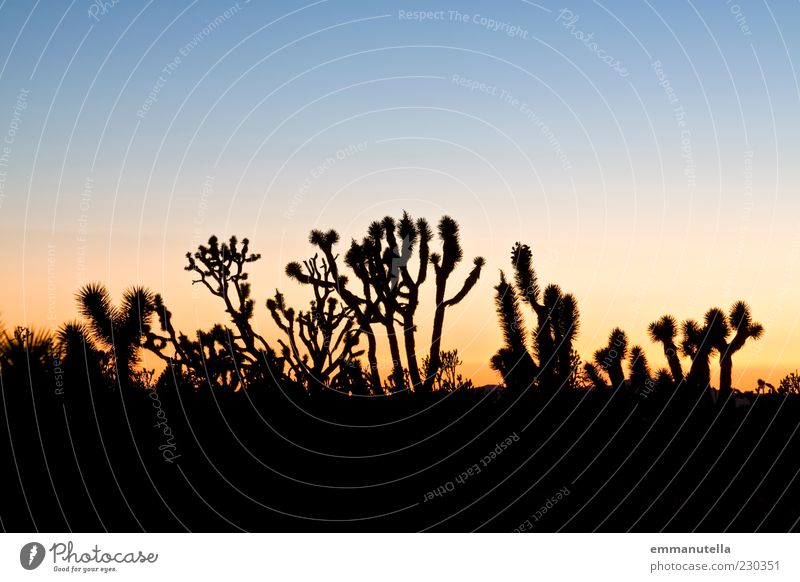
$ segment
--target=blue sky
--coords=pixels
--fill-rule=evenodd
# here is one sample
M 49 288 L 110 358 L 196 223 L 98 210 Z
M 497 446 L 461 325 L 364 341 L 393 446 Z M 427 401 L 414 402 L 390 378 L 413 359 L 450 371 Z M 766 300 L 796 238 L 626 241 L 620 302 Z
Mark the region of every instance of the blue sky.
M 304 239 L 310 227 L 337 227 L 346 239 L 361 234 L 370 220 L 406 209 L 433 219 L 447 212 L 462 222 L 467 255 L 485 254 L 489 267 L 458 330 L 482 338 L 471 359 L 483 366 L 499 340 L 490 301 L 492 286 L 514 240 L 525 240 L 538 250 L 543 278 L 575 291 L 584 306 L 587 352 L 616 324 L 627 325 L 637 338 L 648 321 L 667 311 L 698 318 L 708 307 L 746 297 L 764 313 L 772 359 L 800 346 L 790 296 L 795 285 L 798 202 L 798 44 L 792 29 L 800 19 L 800 5 L 781 2 L 427 2 L 105 2 L 70 2 L 1 2 L 0 13 L 0 134 L 15 128 L 4 172 L 0 217 L 5 243 L 0 255 L 12 277 L 2 296 L 3 321 L 45 323 L 73 316 L 72 291 L 85 279 L 103 279 L 116 290 L 138 280 L 179 299 L 188 294 L 182 254 L 212 233 L 249 235 L 266 257 L 255 279 L 264 291 L 284 285 L 282 264 L 309 251 Z M 204 302 L 195 297 L 181 314 L 187 326 L 203 323 Z M 419 11 L 431 12 L 423 22 L 407 15 Z

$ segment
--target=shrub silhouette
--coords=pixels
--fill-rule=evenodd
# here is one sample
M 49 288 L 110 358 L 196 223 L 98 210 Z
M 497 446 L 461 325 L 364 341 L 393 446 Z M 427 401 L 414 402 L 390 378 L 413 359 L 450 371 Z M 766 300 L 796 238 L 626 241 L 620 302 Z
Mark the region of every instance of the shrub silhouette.
M 7 381 L 13 384 L 26 385 L 32 387 L 47 381 L 48 377 L 48 371 L 52 365 L 54 353 L 53 341 L 49 333 L 42 330 L 32 330 L 23 326 L 17 326 L 10 335 L 6 330 L 0 331 L 0 371 Z
M 460 388 L 471 389 L 473 386 L 472 381 L 467 378 L 466 382 L 458 371 L 463 362 L 458 356 L 458 352 L 455 348 L 454 350 L 441 352 L 440 357 L 440 366 L 432 385 L 433 391 L 452 391 Z M 422 363 L 422 372 L 425 377 L 429 377 L 429 364 L 430 360 L 429 356 L 424 356 Z
M 783 394 L 800 394 L 800 375 L 796 371 L 790 373 L 782 378 L 780 382 L 779 381 L 778 393 Z M 759 383 L 764 383 L 767 387 L 772 385 L 766 384 L 762 379 Z

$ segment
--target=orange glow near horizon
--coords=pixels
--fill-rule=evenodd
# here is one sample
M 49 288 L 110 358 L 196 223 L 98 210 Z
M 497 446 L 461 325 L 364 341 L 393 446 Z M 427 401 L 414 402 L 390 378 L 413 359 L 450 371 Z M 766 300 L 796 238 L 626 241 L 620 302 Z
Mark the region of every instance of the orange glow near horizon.
M 591 248 L 575 246 L 568 256 L 534 248 L 534 258 L 542 285 L 557 281 L 564 290 L 576 294 L 581 310 L 581 328 L 576 348 L 583 361 L 590 360 L 594 351 L 605 344 L 610 329 L 618 325 L 628 332 L 630 345 L 643 345 L 653 370 L 667 366 L 659 345 L 651 343 L 646 334 L 647 324 L 668 312 L 680 319 L 700 319 L 710 306 L 726 307 L 741 297 L 752 305 L 754 318 L 764 324 L 767 334 L 758 342 L 749 342 L 734 358 L 734 386 L 751 391 L 760 377 L 777 386 L 782 377 L 800 366 L 797 356 L 800 345 L 796 316 L 780 308 L 787 303 L 796 272 L 784 264 L 782 271 L 766 274 L 768 265 L 762 264 L 762 277 L 780 281 L 784 277 L 782 284 L 765 288 L 753 280 L 746 280 L 737 291 L 726 283 L 723 271 L 688 276 L 650 271 L 646 278 L 633 277 L 631 285 L 618 283 L 629 279 L 625 263 L 615 266 L 588 258 Z M 191 274 L 182 270 L 186 245 L 152 253 L 144 248 L 158 241 L 137 241 L 116 235 L 108 245 L 94 245 L 82 260 L 86 260 L 85 271 L 75 270 L 74 242 L 32 243 L 25 249 L 24 259 L 6 260 L 22 285 L 6 284 L 4 307 L 0 320 L 7 329 L 17 325 L 54 329 L 64 322 L 78 317 L 73 295 L 81 282 L 98 281 L 106 283 L 117 301 L 127 284 L 143 284 L 162 294 L 174 316 L 175 327 L 185 333 L 227 320 L 221 306 L 205 290 L 191 284 Z M 508 250 L 517 236 L 501 242 L 495 231 L 493 247 L 480 247 L 462 224 L 464 260 L 450 279 L 448 296 L 459 288 L 471 265 L 471 258 L 482 252 L 488 261 L 478 284 L 463 302 L 447 310 L 442 349 L 457 349 L 463 363 L 460 372 L 477 386 L 502 382 L 499 375 L 489 367 L 489 360 L 502 344 L 493 301 L 493 290 L 500 268 L 509 273 Z M 282 275 L 283 267 L 289 259 L 301 259 L 313 253 L 302 232 L 295 233 L 296 244 L 264 250 L 254 243 L 252 250 L 264 254 L 251 270 L 253 295 L 257 302 L 255 328 L 273 343 L 277 332 L 264 303 L 277 286 L 296 309 L 305 308 L 310 297 L 306 289 Z M 434 282 L 429 279 L 424 288 L 418 313 L 418 351 L 420 362 L 430 342 Z M 599 256 L 613 255 L 617 250 L 612 244 L 594 249 Z M 361 236 L 362 228 L 342 233 L 342 241 Z M 627 248 L 629 263 L 637 260 L 636 253 Z M 523 305 L 530 333 L 533 320 Z M 652 249 L 639 248 L 643 256 Z M 387 360 L 385 344 L 380 351 Z

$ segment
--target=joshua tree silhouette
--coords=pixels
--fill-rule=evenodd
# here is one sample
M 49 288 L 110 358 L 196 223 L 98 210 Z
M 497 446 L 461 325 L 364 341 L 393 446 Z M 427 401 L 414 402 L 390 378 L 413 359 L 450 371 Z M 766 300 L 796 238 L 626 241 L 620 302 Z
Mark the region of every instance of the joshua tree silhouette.
M 686 320 L 683 324 L 683 335 L 681 347 L 684 354 L 692 359 L 692 363 L 686 379 L 689 384 L 703 390 L 710 386 L 711 379 L 710 364 L 710 357 L 729 333 L 724 313 L 720 310 L 715 308 L 708 311 L 704 318 L 704 322 L 702 326 L 694 320 Z
M 333 295 L 333 288 L 314 286 L 315 299 L 311 301 L 309 310 L 295 313 L 294 309 L 286 306 L 283 294 L 276 290 L 275 297 L 267 301 L 267 306 L 275 322 L 287 338 L 288 344 L 281 340 L 277 340 L 283 349 L 282 354 L 298 380 L 303 381 L 309 389 L 330 385 L 331 377 L 345 368 L 355 359 L 362 355 L 364 351 L 353 351 L 359 342 L 359 329 L 354 329 L 355 321 L 349 308 L 340 304 Z M 325 264 L 318 265 L 316 254 L 310 261 L 306 261 L 306 268 L 317 277 L 329 280 L 329 271 Z M 297 339 L 306 352 L 301 352 Z
M 373 321 L 384 326 L 392 360 L 392 385 L 396 391 L 405 387 L 405 375 L 396 328 L 396 316 L 402 317 L 403 335 L 410 380 L 413 387 L 417 388 L 421 383 L 415 345 L 415 330 L 414 317 L 419 301 L 418 294 L 419 288 L 426 279 L 430 236 L 430 230 L 425 220 L 415 223 L 406 212 L 399 222 L 389 216 L 370 224 L 367 235 L 360 244 L 353 241 L 345 256 L 345 262 L 361 282 L 368 304 L 372 304 Z M 420 267 L 416 278 L 412 278 L 408 270 L 408 262 L 416 244 Z M 368 301 L 374 295 L 375 301 Z M 401 242 L 402 246 L 398 245 L 398 237 Z
M 132 287 L 124 290 L 121 304 L 115 307 L 112 303 L 109 292 L 102 284 L 92 283 L 81 288 L 77 294 L 77 298 L 80 312 L 87 319 L 91 338 L 110 351 L 113 363 L 112 368 L 118 385 L 129 384 L 135 379 L 142 346 L 147 335 L 151 330 L 150 321 L 155 310 L 154 296 L 151 291 L 143 287 Z
M 526 330 L 519 304 L 519 299 L 514 288 L 506 279 L 505 275 L 501 270 L 499 283 L 495 288 L 496 292 L 495 299 L 497 312 L 505 344 L 492 358 L 490 364 L 493 369 L 501 373 L 508 388 L 528 388 L 533 382 L 538 368 L 528 350 L 526 340 Z
M 628 356 L 628 340 L 627 335 L 621 328 L 616 328 L 609 334 L 608 345 L 595 352 L 594 357 L 595 364 L 605 371 L 610 381 L 612 388 L 618 388 L 624 383 L 625 379 L 623 367 L 623 362 Z
M 432 253 L 430 259 L 435 271 L 436 289 L 436 310 L 434 316 L 433 329 L 427 374 L 424 384 L 424 391 L 430 391 L 441 364 L 441 339 L 446 309 L 457 304 L 463 300 L 479 279 L 481 270 L 485 263 L 483 257 L 476 257 L 473 261 L 473 268 L 457 293 L 449 299 L 445 299 L 447 281 L 454 270 L 463 257 L 463 252 L 459 238 L 459 228 L 457 222 L 448 216 L 441 218 L 438 227 L 438 234 L 442 244 L 442 253 Z
M 157 313 L 161 331 L 167 335 L 159 335 L 148 327 L 143 346 L 169 364 L 177 374 L 189 373 L 183 379 L 196 386 L 206 382 L 219 387 L 226 386 L 236 390 L 250 382 L 281 377 L 285 361 L 277 356 L 265 339 L 253 329 L 251 322 L 254 315 L 255 302 L 250 296 L 251 292 L 247 265 L 260 259 L 260 254 L 249 253 L 249 241 L 245 238 L 241 242 L 233 235 L 227 243 L 220 244 L 216 236 L 211 236 L 207 246 L 201 244 L 195 253 L 185 253 L 188 263 L 185 269 L 200 276 L 192 284 L 201 284 L 222 301 L 233 324 L 233 328 L 216 324 L 208 331 L 197 330 L 197 341 L 176 332 L 172 322 L 172 315 L 159 294 L 152 297 L 152 311 Z
M 513 247 L 511 257 L 515 275 L 516 289 L 508 283 L 502 270 L 500 283 L 496 288 L 496 303 L 506 344 L 492 359 L 492 366 L 500 372 L 506 380 L 516 386 L 528 386 L 524 379 L 533 369 L 541 386 L 564 385 L 573 375 L 573 345 L 579 330 L 579 312 L 576 300 L 572 294 L 564 294 L 559 286 L 554 284 L 549 285 L 541 293 L 530 247 L 517 242 Z M 537 326 L 533 336 L 533 355 L 528 353 L 522 316 L 519 309 L 519 300 L 529 304 L 537 319 Z
M 187 252 L 186 256 L 188 263 L 184 270 L 196 273 L 200 278 L 192 282 L 202 284 L 215 296 L 219 297 L 224 302 L 225 310 L 229 315 L 237 333 L 232 339 L 242 343 L 246 354 L 255 362 L 263 361 L 265 353 L 271 350 L 265 339 L 253 330 L 250 322 L 254 314 L 255 301 L 250 298 L 250 285 L 247 281 L 249 276 L 245 269 L 247 264 L 252 263 L 260 259 L 262 255 L 249 252 L 249 240 L 244 238 L 240 246 L 236 236 L 230 237 L 229 242 L 220 244 L 216 236 L 211 236 L 208 242 L 208 246 L 200 245 L 195 253 Z
M 373 391 L 382 392 L 377 360 L 377 345 L 373 325 L 381 325 L 385 330 L 392 363 L 392 377 L 390 385 L 395 391 L 406 387 L 406 376 L 396 326 L 399 317 L 403 328 L 403 340 L 410 384 L 416 391 L 430 391 L 440 364 L 441 339 L 446 309 L 459 303 L 469 292 L 478 280 L 484 261 L 479 257 L 474 260 L 474 267 L 464 282 L 460 291 L 449 299 L 445 299 L 447 281 L 463 256 L 456 222 L 448 216 L 439 221 L 438 235 L 442 243 L 442 253 L 431 253 L 429 247 L 432 234 L 425 219 L 414 220 L 405 212 L 400 220 L 389 217 L 370 223 L 367 235 L 360 243 L 353 240 L 344 257 L 345 264 L 355 276 L 361 289 L 360 295 L 348 288 L 348 278 L 340 273 L 333 247 L 340 239 L 335 231 L 312 231 L 309 241 L 322 251 L 327 271 L 324 277 L 319 273 L 309 272 L 298 262 L 288 263 L 286 274 L 300 283 L 322 289 L 334 289 L 357 323 L 359 332 L 366 335 L 368 343 L 367 353 Z M 414 318 L 419 302 L 419 289 L 426 280 L 428 264 L 433 266 L 436 278 L 436 303 L 427 377 L 423 379 L 419 372 L 415 335 L 417 330 Z M 418 263 L 416 275 L 410 274 L 409 261 L 415 250 Z
M 744 347 L 748 339 L 759 340 L 765 331 L 762 325 L 753 321 L 749 305 L 743 301 L 738 301 L 731 306 L 728 319 L 720 310 L 716 310 L 715 316 L 725 325 L 720 326 L 720 332 L 716 339 L 716 349 L 719 354 L 720 372 L 720 381 L 719 390 L 721 399 L 726 399 L 731 394 L 732 382 L 733 355 Z M 730 333 L 733 333 L 733 337 L 729 342 L 727 339 Z
M 369 286 L 363 286 L 364 297 L 360 297 L 347 288 L 348 278 L 339 272 L 338 255 L 334 255 L 333 248 L 339 241 L 339 234 L 334 230 L 323 232 L 319 230 L 312 230 L 308 241 L 322 252 L 327 270 L 327 277 L 324 279 L 313 273 L 307 273 L 299 262 L 291 262 L 286 266 L 285 273 L 291 278 L 304 285 L 309 285 L 323 289 L 328 288 L 334 289 L 339 297 L 350 310 L 358 325 L 358 332 L 366 336 L 368 344 L 367 354 L 371 386 L 374 393 L 381 393 L 383 389 L 381 383 L 377 359 L 377 343 L 372 325 L 377 320 L 378 302 L 371 296 Z
M 416 530 L 438 520 L 445 529 L 483 523 L 482 528 L 512 529 L 547 497 L 553 483 L 573 483 L 572 509 L 547 514 L 536 527 L 570 529 L 637 529 L 795 528 L 800 519 L 784 493 L 799 470 L 791 455 L 784 454 L 786 437 L 797 424 L 798 374 L 790 374 L 776 387 L 759 379 L 756 397 L 732 388 L 733 355 L 765 332 L 743 301 L 726 311 L 711 308 L 700 323 L 667 315 L 649 325 L 650 338 L 662 346 L 669 369 L 652 370 L 641 346 L 631 345 L 623 329 L 614 329 L 584 368 L 574 346 L 579 326 L 578 302 L 556 285 L 540 286 L 529 247 L 518 242 L 512 249 L 513 276 L 500 271 L 494 298 L 504 343 L 491 361 L 510 391 L 491 386 L 477 391 L 460 373 L 459 351 L 441 348 L 448 308 L 465 303 L 485 265 L 479 256 L 461 276 L 455 272 L 464 259 L 457 222 L 445 215 L 435 227 L 405 214 L 372 222 L 365 237 L 336 252 L 337 232 L 311 231 L 312 257 L 286 265 L 286 273 L 309 293 L 309 307 L 294 310 L 279 289 L 266 302 L 277 338 L 256 332 L 257 301 L 251 297 L 248 271 L 259 258 L 246 240 L 212 238 L 186 257 L 191 278 L 220 301 L 228 315 L 221 324 L 188 335 L 178 332 L 163 297 L 139 286 L 127 289 L 117 306 L 101 284 L 83 286 L 76 297 L 85 320 L 66 323 L 53 336 L 21 327 L 0 334 L 0 457 L 14 461 L 15 478 L 4 482 L 3 526 L 10 529 L 93 530 L 99 528 L 217 529 L 306 528 L 314 515 L 347 528 L 362 528 L 362 516 L 382 516 L 376 527 Z M 417 355 L 419 314 L 426 280 L 434 300 L 430 349 Z M 638 487 L 644 478 L 669 490 L 643 514 L 641 500 L 619 499 L 618 491 Z M 709 398 L 694 398 L 698 385 L 709 395 L 711 356 L 719 356 L 721 402 L 736 394 L 722 417 Z M 498 512 L 496 503 L 464 505 L 499 483 L 518 501 L 520 512 Z M 478 480 L 455 475 L 489 452 L 493 460 L 513 440 L 516 444 Z M 151 350 L 167 365 L 156 383 L 142 366 L 141 349 Z M 378 343 L 385 336 L 393 361 L 384 385 L 378 372 Z M 348 398 L 341 395 L 383 394 L 408 387 L 403 398 Z M 458 482 L 461 493 L 443 496 L 441 483 Z M 88 498 L 87 491 L 115 491 L 133 503 L 112 495 Z M 117 384 L 132 387 L 120 392 L 86 390 Z M 610 476 L 617 487 L 593 487 Z M 415 475 L 412 484 L 396 475 Z M 180 458 L 180 479 L 172 462 Z M 527 463 L 533 454 L 546 462 Z
M 395 248 L 392 266 L 392 282 L 401 287 L 398 292 L 398 297 L 402 298 L 398 305 L 398 309 L 402 317 L 405 349 L 410 381 L 415 390 L 422 388 L 422 382 L 417 361 L 415 336 L 416 330 L 415 315 L 419 302 L 419 289 L 426 280 L 430 254 L 429 245 L 432 235 L 428 222 L 423 218 L 417 219 L 415 223 L 405 211 L 398 225 L 398 234 L 402 242 L 402 247 Z M 412 276 L 408 268 L 408 264 L 416 244 L 418 263 L 417 276 Z
M 620 388 L 625 381 L 623 362 L 628 356 L 628 341 L 626 333 L 618 327 L 610 333 L 607 345 L 594 353 L 593 361 L 584 364 L 584 372 L 593 386 L 597 389 L 609 389 L 609 382 L 612 388 Z M 634 362 L 632 360 L 630 365 L 632 370 Z M 605 375 L 608 381 L 603 377 Z
M 675 343 L 675 339 L 678 333 L 678 325 L 676 319 L 670 315 L 665 315 L 660 319 L 650 324 L 648 329 L 650 337 L 653 342 L 661 343 L 663 347 L 664 353 L 667 359 L 673 383 L 677 384 L 684 380 L 684 376 L 679 354 L 678 347 Z
M 61 364 L 68 375 L 77 375 L 83 378 L 90 387 L 94 388 L 112 384 L 107 377 L 112 364 L 107 353 L 97 348 L 92 340 L 91 334 L 81 322 L 73 321 L 62 325 L 56 333 L 56 348 Z
M 610 334 L 607 346 L 595 351 L 594 362 L 590 362 L 585 365 L 584 371 L 593 386 L 597 389 L 602 390 L 610 387 L 616 389 L 625 386 L 634 394 L 647 394 L 658 385 L 662 385 L 666 381 L 671 382 L 667 370 L 660 370 L 654 378 L 649 366 L 644 350 L 641 346 L 637 345 L 628 350 L 628 343 L 627 334 L 619 328 L 615 328 Z M 629 376 L 626 381 L 622 363 L 628 359 Z M 603 374 L 608 377 L 608 382 L 603 378 Z
M 630 349 L 629 377 L 632 390 L 636 393 L 641 393 L 651 387 L 654 383 L 653 377 L 646 356 L 642 347 L 637 345 Z

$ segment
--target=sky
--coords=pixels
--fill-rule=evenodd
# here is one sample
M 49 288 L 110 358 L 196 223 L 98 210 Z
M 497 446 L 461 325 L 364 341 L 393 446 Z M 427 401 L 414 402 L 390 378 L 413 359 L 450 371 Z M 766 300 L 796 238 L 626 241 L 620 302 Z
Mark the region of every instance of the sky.
M 530 244 L 542 283 L 556 283 L 577 297 L 581 310 L 580 354 L 587 361 L 617 325 L 645 349 L 654 368 L 667 365 L 659 348 L 646 337 L 647 324 L 665 314 L 700 319 L 708 308 L 748 300 L 767 334 L 735 355 L 734 384 L 750 390 L 761 377 L 773 383 L 800 366 L 797 287 L 800 282 L 799 210 L 800 87 L 795 66 L 800 56 L 792 25 L 800 21 L 800 4 L 779 2 L 479 2 L 258 2 L 4 1 L 0 5 L 0 256 L 4 271 L 0 308 L 2 324 L 54 328 L 77 315 L 73 293 L 84 283 L 101 280 L 117 298 L 128 285 L 142 284 L 162 293 L 180 329 L 188 332 L 224 319 L 222 309 L 191 284 L 183 256 L 211 235 L 248 237 L 261 258 L 251 275 L 257 306 L 255 325 L 269 339 L 277 335 L 264 303 L 278 287 L 298 308 L 308 304 L 307 291 L 283 275 L 285 263 L 312 255 L 306 236 L 312 228 L 336 229 L 344 241 L 362 237 L 370 221 L 406 211 L 434 222 L 447 213 L 460 223 L 465 257 L 449 288 L 457 289 L 478 254 L 488 263 L 474 292 L 446 315 L 443 349 L 459 348 L 465 375 L 480 385 L 500 381 L 487 362 L 502 344 L 492 300 L 500 270 L 510 271 L 509 252 L 515 240 Z M 423 293 L 419 343 L 427 344 L 433 307 L 433 285 Z

